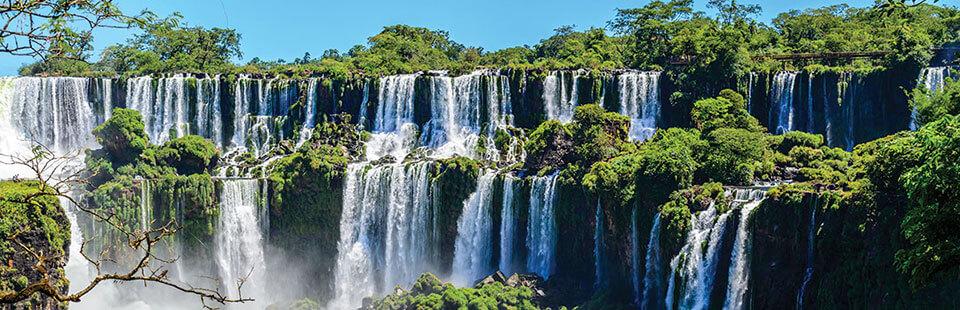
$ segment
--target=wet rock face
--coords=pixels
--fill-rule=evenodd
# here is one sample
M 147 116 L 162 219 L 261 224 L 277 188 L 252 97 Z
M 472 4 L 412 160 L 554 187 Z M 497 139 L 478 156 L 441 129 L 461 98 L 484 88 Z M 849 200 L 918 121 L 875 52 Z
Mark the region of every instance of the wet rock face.
M 68 258 L 70 242 L 70 223 L 55 196 L 45 196 L 33 197 L 38 191 L 38 183 L 34 181 L 1 181 L 0 186 L 0 291 L 18 291 L 30 284 L 42 282 L 44 278 L 63 294 L 68 293 L 69 283 L 65 277 L 64 268 Z M 67 305 L 38 293 L 25 300 L 12 305 L 11 309 L 65 309 Z M 38 259 L 29 252 L 37 253 L 45 258 L 41 268 L 37 267 Z M 26 200 L 31 203 L 22 203 Z M 28 252 L 24 247 L 30 248 Z

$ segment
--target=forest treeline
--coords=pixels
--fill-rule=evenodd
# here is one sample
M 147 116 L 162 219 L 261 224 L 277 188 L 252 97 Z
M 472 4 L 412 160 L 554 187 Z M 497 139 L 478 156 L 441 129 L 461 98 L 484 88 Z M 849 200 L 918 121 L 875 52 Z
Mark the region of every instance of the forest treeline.
M 162 18 L 150 13 L 142 15 L 141 30 L 126 42 L 109 46 L 98 55 L 92 55 L 90 47 L 79 50 L 69 57 L 55 58 L 24 66 L 21 75 L 44 75 L 125 76 L 178 72 L 201 73 L 243 73 L 294 76 L 316 75 L 341 76 L 360 74 L 376 76 L 431 70 L 449 70 L 455 73 L 467 72 L 480 67 L 508 68 L 530 70 L 587 69 L 623 69 L 664 70 L 670 67 L 683 76 L 738 76 L 750 71 L 769 71 L 791 66 L 823 65 L 846 70 L 863 70 L 925 64 L 933 55 L 932 48 L 960 39 L 960 10 L 950 6 L 923 3 L 885 9 L 879 3 L 877 7 L 856 8 L 843 4 L 780 13 L 770 24 L 756 20 L 762 7 L 730 1 L 710 0 L 708 6 L 718 12 L 712 15 L 694 9 L 692 0 L 655 1 L 638 8 L 619 9 L 614 19 L 601 26 L 578 31 L 575 26 L 559 26 L 553 35 L 532 46 L 526 45 L 491 51 L 454 42 L 447 31 L 404 25 L 393 25 L 346 51 L 327 49 L 319 56 L 308 53 L 291 61 L 254 58 L 245 64 L 236 62 L 242 57 L 241 34 L 233 29 L 192 26 L 178 13 Z M 762 56 L 777 54 L 845 52 L 874 51 L 891 52 L 885 56 L 862 59 L 835 59 L 819 62 L 812 61 L 786 65 Z

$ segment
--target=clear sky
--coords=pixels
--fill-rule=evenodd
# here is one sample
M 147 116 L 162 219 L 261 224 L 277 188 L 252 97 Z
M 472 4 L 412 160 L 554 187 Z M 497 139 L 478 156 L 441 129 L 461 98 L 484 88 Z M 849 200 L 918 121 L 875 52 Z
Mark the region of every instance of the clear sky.
M 374 35 L 387 25 L 405 24 L 449 31 L 451 39 L 468 46 L 478 46 L 490 51 L 523 44 L 533 45 L 552 34 L 554 28 L 564 25 L 575 25 L 579 29 L 602 27 L 615 16 L 616 8 L 629 8 L 642 6 L 650 1 L 600 0 L 485 0 L 480 1 L 452 0 L 350 0 L 343 1 L 308 0 L 116 0 L 125 12 L 132 13 L 148 8 L 162 17 L 179 10 L 190 25 L 236 28 L 242 35 L 243 62 L 256 57 L 267 60 L 284 59 L 291 60 L 309 52 L 316 57 L 329 47 L 345 51 L 354 45 L 365 43 L 367 38 Z M 768 22 L 781 12 L 794 9 L 802 9 L 840 3 L 844 1 L 812 0 L 742 0 L 743 3 L 761 4 L 763 9 L 760 20 Z M 131 31 L 110 29 L 96 32 L 94 44 L 96 56 L 104 46 L 124 41 L 130 35 Z M 33 62 L 30 58 L 1 54 L 0 59 L 0 75 L 14 75 L 22 64 Z M 865 6 L 873 4 L 873 0 L 854 0 L 845 2 L 853 6 Z M 694 0 L 697 9 L 709 12 L 705 7 L 708 0 Z

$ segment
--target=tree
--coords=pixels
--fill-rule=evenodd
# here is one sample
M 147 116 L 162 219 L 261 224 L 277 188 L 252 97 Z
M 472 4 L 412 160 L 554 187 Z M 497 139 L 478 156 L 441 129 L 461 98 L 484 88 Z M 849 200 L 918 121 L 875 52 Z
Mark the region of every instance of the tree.
M 654 1 L 641 8 L 619 10 L 615 19 L 608 25 L 622 35 L 628 36 L 635 52 L 632 56 L 632 67 L 648 67 L 665 63 L 666 59 L 670 54 L 669 42 L 679 30 L 684 20 L 696 15 L 691 6 L 693 0 L 672 0 L 668 2 Z
M 198 72 L 223 71 L 232 66 L 231 60 L 242 57 L 240 46 L 241 35 L 233 29 L 217 28 L 192 27 L 182 21 L 182 15 L 176 13 L 168 17 L 160 19 L 149 13 L 143 26 L 144 32 L 135 36 L 124 44 L 110 46 L 104 52 L 100 61 L 117 72 L 153 73 L 158 72 Z
M 88 1 L 56 0 L 48 1 L 1 0 L 0 5 L 0 15 L 3 19 L 3 26 L 0 30 L 0 53 L 34 57 L 42 59 L 54 58 L 83 59 L 84 53 L 92 49 L 91 43 L 93 30 L 100 28 L 126 28 L 139 24 L 141 21 L 138 16 L 127 16 L 110 0 Z
M 922 160 L 919 166 L 909 169 L 900 179 L 912 204 L 901 225 L 903 235 L 909 243 L 897 253 L 898 270 L 909 276 L 911 284 L 915 287 L 923 287 L 937 280 L 955 276 L 960 268 L 960 234 L 956 229 L 960 224 L 960 164 L 956 159 L 960 151 L 960 116 L 946 116 L 921 128 L 917 133 L 916 139 Z

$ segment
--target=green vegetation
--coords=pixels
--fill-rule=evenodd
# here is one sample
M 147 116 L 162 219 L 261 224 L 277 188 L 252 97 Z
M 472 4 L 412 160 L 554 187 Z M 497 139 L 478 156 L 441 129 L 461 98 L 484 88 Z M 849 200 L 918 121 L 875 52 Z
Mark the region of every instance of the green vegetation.
M 921 85 L 913 90 L 910 97 L 910 104 L 916 111 L 916 117 L 915 121 L 920 125 L 935 121 L 946 115 L 956 115 L 960 114 L 960 81 L 947 77 L 942 88 L 932 91 Z
M 45 277 L 58 289 L 65 293 L 69 283 L 63 272 L 70 242 L 70 230 L 69 223 L 57 197 L 50 192 L 41 192 L 42 184 L 36 181 L 0 181 L 0 256 L 3 260 L 0 264 L 0 293 L 22 290 L 29 283 L 36 283 Z M 46 304 L 56 305 L 58 303 L 48 301 L 38 293 L 14 306 L 27 308 L 42 307 Z M 41 263 L 30 253 L 42 253 L 48 258 Z
M 456 288 L 451 284 L 442 282 L 433 274 L 427 273 L 420 276 L 409 291 L 399 291 L 374 302 L 368 309 L 540 309 L 532 300 L 533 293 L 531 289 L 526 287 L 510 287 L 497 282 L 490 284 L 483 284 L 476 288 Z

